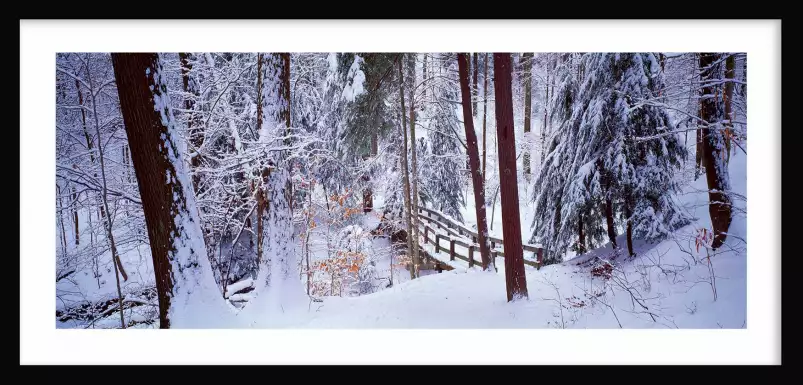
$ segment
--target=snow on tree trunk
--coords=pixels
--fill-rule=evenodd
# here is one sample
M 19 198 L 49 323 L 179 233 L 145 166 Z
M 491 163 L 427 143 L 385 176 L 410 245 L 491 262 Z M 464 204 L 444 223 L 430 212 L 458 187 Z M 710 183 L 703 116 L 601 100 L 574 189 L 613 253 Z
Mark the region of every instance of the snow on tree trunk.
M 177 133 L 173 125 L 173 118 L 165 79 L 161 75 L 161 65 L 157 53 L 112 53 L 112 59 L 122 113 L 143 206 L 153 261 L 158 296 L 161 328 L 178 328 L 207 327 L 221 321 L 228 310 L 213 277 L 190 184 L 181 157 Z
M 511 65 L 511 58 L 509 53 L 494 53 L 494 79 L 498 146 L 499 168 L 502 210 L 505 270 L 508 302 L 528 296 L 525 273 L 524 269 L 517 180 L 515 137 L 513 123 L 513 111 Z
M 490 247 L 487 238 L 488 234 L 485 204 L 485 197 L 484 176 L 480 171 L 480 167 L 476 133 L 473 124 L 471 105 L 471 93 L 469 88 L 468 57 L 465 53 L 458 53 L 458 66 L 460 81 L 463 115 L 466 137 L 466 143 L 469 160 L 469 167 L 472 178 L 477 224 L 478 242 L 480 247 L 481 261 L 483 270 L 489 270 L 490 266 Z
M 711 85 L 719 71 L 719 55 L 711 53 L 701 53 L 700 58 L 700 68 L 702 72 L 702 81 L 705 85 L 702 90 L 701 117 L 707 124 L 702 130 L 703 163 L 705 170 L 710 202 L 709 209 L 714 235 L 712 243 L 712 248 L 716 249 L 724 243 L 732 219 L 731 206 L 731 201 L 727 193 L 730 188 L 727 164 L 725 141 L 722 132 L 722 110 L 719 105 L 718 95 L 721 91 L 717 86 Z

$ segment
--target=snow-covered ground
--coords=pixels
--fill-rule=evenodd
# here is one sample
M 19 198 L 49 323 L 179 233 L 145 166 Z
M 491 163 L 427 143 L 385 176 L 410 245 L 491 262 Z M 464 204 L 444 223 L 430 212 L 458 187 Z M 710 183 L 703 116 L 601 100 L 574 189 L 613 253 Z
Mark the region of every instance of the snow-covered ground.
M 353 297 L 325 296 L 282 309 L 281 313 L 263 312 L 255 308 L 237 312 L 223 327 L 366 328 L 746 328 L 746 234 L 745 201 L 738 199 L 734 202 L 742 211 L 734 217 L 725 246 L 708 262 L 703 248 L 696 250 L 694 238 L 698 229 L 710 228 L 705 178 L 702 177 L 685 187 L 679 199 L 697 221 L 675 232 L 674 237 L 655 244 L 649 244 L 636 240 L 634 246 L 637 257 L 614 256 L 611 246 L 604 245 L 581 256 L 537 270 L 526 265 L 529 299 L 507 303 L 503 260 L 497 260 L 497 272 L 483 272 L 460 261 L 452 262 L 456 269 L 441 273 L 425 272 L 420 279 L 410 280 L 409 273 L 401 266 L 393 266 L 393 287 L 380 286 L 376 293 Z M 58 283 L 56 308 L 61 309 L 65 303 L 82 299 L 95 301 L 116 296 L 113 265 L 106 251 L 100 265 L 100 287 L 91 273 L 80 272 Z M 152 282 L 153 273 L 147 245 L 120 252 L 130 277 L 122 286 L 128 300 L 137 301 L 137 290 Z M 378 280 L 388 280 L 391 275 L 391 246 L 388 237 L 372 238 L 370 254 L 376 258 Z M 733 192 L 745 196 L 745 154 L 737 153 L 730 160 L 730 176 Z M 527 193 L 522 186 L 520 193 L 523 238 L 529 239 L 532 214 Z M 325 235 L 319 233 L 311 238 L 311 262 L 327 258 Z M 593 275 L 591 270 L 605 261 L 611 262 L 614 267 L 609 279 Z M 373 229 L 379 220 L 374 213 L 362 214 L 361 225 L 366 230 Z M 100 321 L 92 327 L 112 327 L 119 324 L 119 317 L 113 316 Z M 500 205 L 498 201 L 492 234 L 501 235 Z M 474 220 L 473 206 L 462 212 L 469 228 Z M 127 319 L 139 320 L 143 315 L 126 310 Z M 57 327 L 77 327 L 73 321 L 64 323 L 57 321 Z M 625 245 L 624 235 L 616 239 L 619 245 Z M 137 327 L 154 327 L 141 324 Z
M 703 176 L 685 188 L 679 199 L 697 220 L 676 232 L 674 237 L 653 245 L 636 240 L 634 244 L 635 258 L 615 257 L 609 244 L 591 251 L 582 256 L 537 270 L 526 266 L 529 299 L 507 303 L 505 291 L 504 263 L 497 263 L 498 272 L 482 272 L 477 267 L 470 269 L 460 261 L 453 263 L 457 269 L 402 283 L 373 294 L 350 298 L 325 297 L 322 302 L 311 302 L 292 310 L 271 321 L 257 322 L 254 327 L 290 326 L 302 328 L 692 328 L 746 328 L 746 264 L 745 243 L 746 217 L 742 214 L 735 214 L 726 244 L 711 260 L 712 269 L 705 258 L 704 249 L 695 250 L 694 236 L 699 228 L 710 228 L 705 180 Z M 730 162 L 731 184 L 735 193 L 745 195 L 745 154 L 733 155 Z M 592 268 L 600 262 L 595 259 L 610 260 L 614 267 L 609 280 L 591 273 Z M 735 200 L 736 206 L 744 210 L 745 201 Z M 624 235 L 617 238 L 618 245 L 625 245 Z M 522 210 L 522 216 L 532 215 L 529 210 Z M 469 219 L 470 209 L 463 214 Z M 525 230 L 527 222 L 522 217 Z

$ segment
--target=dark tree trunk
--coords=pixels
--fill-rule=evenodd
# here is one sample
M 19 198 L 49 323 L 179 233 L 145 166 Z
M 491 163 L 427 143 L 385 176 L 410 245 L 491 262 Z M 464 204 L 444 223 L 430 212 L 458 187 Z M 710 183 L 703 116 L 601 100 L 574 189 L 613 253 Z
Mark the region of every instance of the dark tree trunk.
M 508 301 L 528 296 L 524 266 L 520 220 L 516 163 L 516 152 L 513 119 L 512 83 L 511 72 L 511 57 L 509 53 L 494 53 L 494 78 L 499 168 L 503 225 L 504 257 L 507 292 Z
M 524 132 L 525 139 L 529 140 L 529 134 L 531 131 L 531 117 L 532 113 L 531 108 L 531 94 L 532 80 L 531 73 L 533 53 L 524 53 L 522 57 L 522 61 L 525 91 L 524 110 Z M 523 155 L 523 166 L 525 175 L 527 178 L 531 174 L 529 145 L 528 140 L 525 144 L 525 149 Z
M 194 109 L 195 102 L 194 98 L 198 97 L 198 92 L 190 78 L 190 72 L 192 68 L 190 61 L 190 54 L 183 52 L 179 54 L 183 89 L 186 95 L 194 95 L 191 97 L 185 95 L 184 102 L 184 108 L 189 115 L 187 121 L 187 129 L 190 136 L 189 141 L 194 150 L 190 161 L 193 187 L 193 191 L 198 195 L 199 191 L 200 175 L 196 174 L 195 170 L 200 166 L 201 160 L 201 156 L 199 150 L 202 145 L 204 140 L 203 127 L 195 121 L 196 117 Z
M 79 220 L 77 208 L 77 195 L 76 190 L 74 186 L 72 186 L 72 196 L 73 198 L 72 209 L 74 225 L 75 235 L 75 245 L 79 245 L 79 238 L 80 240 L 79 231 Z
M 547 152 L 546 143 L 546 139 L 548 135 L 547 119 L 549 98 L 550 94 L 550 67 L 551 63 L 549 54 L 545 54 L 547 55 L 546 74 L 545 94 L 544 105 L 544 113 L 542 129 L 541 136 L 541 157 L 540 159 L 542 165 L 543 163 Z
M 624 205 L 624 209 L 626 220 L 626 238 L 628 253 L 631 257 L 635 255 L 633 250 L 632 239 L 632 222 L 631 218 L 632 214 L 632 201 L 628 192 L 626 197 Z
M 427 53 L 424 53 L 423 56 L 422 75 L 424 86 L 422 90 L 422 94 L 424 99 L 426 100 L 427 90 L 428 85 L 427 82 L 428 78 L 427 71 Z
M 700 172 L 703 168 L 702 163 L 703 165 L 703 156 L 704 158 L 703 149 L 703 131 L 701 127 L 698 127 L 696 131 L 696 142 L 695 165 L 695 181 L 700 176 Z
M 482 168 L 483 184 L 485 184 L 487 180 L 486 167 L 486 159 L 487 137 L 486 133 L 487 109 L 488 79 L 488 54 L 486 51 L 484 58 L 484 76 L 483 74 L 484 84 L 483 122 L 482 133 L 483 137 L 482 158 Z
M 64 224 L 62 199 L 60 186 L 57 183 L 57 189 L 59 217 L 58 216 L 62 235 L 62 242 L 63 252 L 66 256 L 67 250 L 67 243 L 66 232 Z
M 478 55 L 475 51 L 473 54 L 473 77 L 472 98 L 473 102 L 472 107 L 472 116 L 476 116 L 477 110 L 478 74 Z
M 465 53 L 458 53 L 458 64 L 461 92 L 463 114 L 466 137 L 466 142 L 469 160 L 469 168 L 471 172 L 477 221 L 477 226 L 478 240 L 481 257 L 482 269 L 487 271 L 490 267 L 490 250 L 487 238 L 487 222 L 485 206 L 484 176 L 480 172 L 479 158 L 476 133 L 473 124 L 471 105 L 471 93 L 469 87 L 469 75 L 468 71 L 469 59 Z
M 724 86 L 725 88 L 724 95 L 725 119 L 727 122 L 725 125 L 727 135 L 724 136 L 727 154 L 725 159 L 729 162 L 731 150 L 731 137 L 733 134 L 733 124 L 732 103 L 734 84 L 732 81 L 735 79 L 735 64 L 734 55 L 728 54 L 725 63 L 726 64 L 725 73 L 726 82 Z
M 709 209 L 714 235 L 711 248 L 716 249 L 724 243 L 732 219 L 731 206 L 731 201 L 726 192 L 729 188 L 728 173 L 724 150 L 724 139 L 721 131 L 709 128 L 721 121 L 720 111 L 717 105 L 717 87 L 709 84 L 715 79 L 717 65 L 713 65 L 719 56 L 712 53 L 702 53 L 700 57 L 700 67 L 703 72 L 703 83 L 710 85 L 703 87 L 702 110 L 701 118 L 710 124 L 702 129 L 703 141 L 703 163 L 705 170 L 710 202 Z
M 157 53 L 111 53 L 123 119 L 139 188 L 148 232 L 159 302 L 160 328 L 170 328 L 169 311 L 171 307 L 171 299 L 178 294 L 173 290 L 178 281 L 185 281 L 180 277 L 193 275 L 191 269 L 199 269 L 198 264 L 208 263 L 204 250 L 189 249 L 189 256 L 178 252 L 176 244 L 178 239 L 188 242 L 188 238 L 199 235 L 196 230 L 183 227 L 188 225 L 197 226 L 197 214 L 188 210 L 187 202 L 192 196 L 187 197 L 176 169 L 181 161 L 171 132 L 162 120 L 162 113 L 158 108 L 170 108 L 156 103 L 158 99 L 162 104 L 167 96 L 166 88 L 155 75 L 161 70 Z M 165 184 L 165 174 L 171 182 Z M 186 222 L 177 218 L 189 218 Z M 174 271 L 174 263 L 180 271 Z
M 290 79 L 291 75 L 290 62 L 290 54 L 285 52 L 281 54 L 282 63 L 281 78 L 282 84 L 281 89 L 282 105 L 283 109 L 281 111 L 282 117 L 285 121 L 286 127 L 285 134 L 287 137 L 284 144 L 288 145 L 292 144 L 292 140 L 289 138 L 291 123 L 291 92 Z M 291 215 L 294 206 L 292 177 L 289 177 L 287 183 L 287 198 Z M 292 175 L 292 165 L 288 164 L 290 174 Z
M 606 198 L 604 206 L 606 219 L 607 229 L 608 236 L 613 249 L 615 250 L 617 249 L 616 236 L 614 225 L 613 211 L 611 199 L 610 198 Z
M 583 224 L 583 219 L 584 219 L 582 214 L 580 214 L 578 220 L 579 239 L 578 242 L 578 249 L 577 253 L 581 255 L 585 253 L 586 252 L 585 241 L 585 235 L 583 227 L 584 223 Z

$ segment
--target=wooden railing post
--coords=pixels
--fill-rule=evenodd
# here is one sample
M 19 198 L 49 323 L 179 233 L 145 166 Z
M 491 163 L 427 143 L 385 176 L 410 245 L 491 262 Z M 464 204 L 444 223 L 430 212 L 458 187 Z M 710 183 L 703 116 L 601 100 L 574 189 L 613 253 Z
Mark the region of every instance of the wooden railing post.
M 450 261 L 454 261 L 455 259 L 455 241 L 456 240 L 452 239 L 450 241 Z
M 468 260 L 469 268 L 473 267 L 474 263 L 473 255 L 474 253 L 474 245 L 470 245 L 468 249 L 469 249 L 468 256 Z
M 537 251 L 537 264 L 536 268 L 540 270 L 541 265 L 542 267 L 543 250 L 542 248 L 538 248 Z
M 428 231 L 429 227 L 427 226 L 425 226 L 424 229 L 425 229 L 424 236 L 424 244 L 428 243 Z
M 440 252 L 439 247 L 439 240 L 441 237 L 440 233 L 439 235 L 438 233 L 435 238 L 435 253 L 439 253 Z

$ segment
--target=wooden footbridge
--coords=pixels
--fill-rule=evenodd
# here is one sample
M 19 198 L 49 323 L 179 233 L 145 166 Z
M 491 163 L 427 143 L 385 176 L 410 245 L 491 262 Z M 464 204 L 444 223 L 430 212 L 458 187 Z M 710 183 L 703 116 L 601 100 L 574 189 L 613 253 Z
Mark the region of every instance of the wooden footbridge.
M 431 268 L 439 270 L 450 270 L 455 267 L 451 263 L 457 259 L 468 263 L 469 268 L 480 262 L 479 251 L 479 245 L 477 241 L 478 233 L 434 210 L 419 206 L 417 212 L 419 230 L 423 237 L 423 243 L 419 244 L 426 259 L 435 260 L 424 265 L 432 264 Z M 542 248 L 537 245 L 523 244 L 524 258 L 525 265 L 540 268 L 542 257 Z M 491 251 L 491 259 L 495 267 L 495 261 L 498 256 L 504 257 L 503 239 L 488 235 Z M 442 251 L 449 254 L 441 254 Z M 445 255 L 449 255 L 446 261 Z

